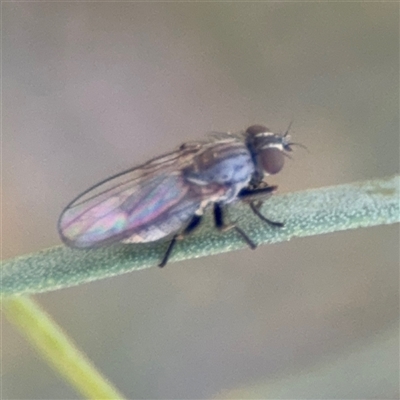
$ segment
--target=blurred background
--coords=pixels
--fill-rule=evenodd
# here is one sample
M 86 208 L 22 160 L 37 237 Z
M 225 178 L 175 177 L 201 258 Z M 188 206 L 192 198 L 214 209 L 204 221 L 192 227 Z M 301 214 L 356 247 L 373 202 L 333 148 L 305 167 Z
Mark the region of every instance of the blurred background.
M 282 132 L 293 118 L 292 139 L 307 146 L 309 153 L 298 147 L 282 172 L 270 180 L 282 193 L 393 175 L 399 170 L 399 4 L 391 3 L 125 3 L 10 2 L 2 4 L 3 60 L 3 125 L 3 259 L 61 244 L 55 226 L 61 210 L 72 198 L 96 182 L 171 149 L 186 141 L 201 139 L 208 131 L 239 131 L 257 122 Z M 164 270 L 153 268 L 35 297 L 101 370 L 129 399 L 219 398 L 399 398 L 399 249 L 399 227 L 393 225 L 293 240 L 289 242 L 168 265 Z M 77 399 L 77 394 L 50 369 L 4 319 L 2 350 L 2 395 L 4 399 Z M 323 370 L 334 384 L 324 384 L 316 390 L 313 380 Z M 350 358 L 355 364 L 344 374 L 343 367 Z M 270 388 L 258 393 L 259 385 Z

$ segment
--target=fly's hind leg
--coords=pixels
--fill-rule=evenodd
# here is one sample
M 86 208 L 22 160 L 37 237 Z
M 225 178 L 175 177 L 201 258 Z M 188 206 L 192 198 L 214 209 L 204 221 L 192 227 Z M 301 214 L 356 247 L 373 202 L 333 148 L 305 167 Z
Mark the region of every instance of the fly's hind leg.
M 170 242 L 162 260 L 158 266 L 161 268 L 165 266 L 167 263 L 173 249 L 177 241 L 182 239 L 186 236 L 193 232 L 199 225 L 203 216 L 195 214 L 192 218 L 189 223 L 184 230 L 180 233 L 175 234 L 172 238 Z
M 241 237 L 247 244 L 251 249 L 255 249 L 257 246 L 247 235 L 242 229 L 233 224 L 226 225 L 224 221 L 224 211 L 222 205 L 219 203 L 215 203 L 213 212 L 215 225 L 218 230 L 222 231 L 226 231 L 232 229 L 234 229 Z

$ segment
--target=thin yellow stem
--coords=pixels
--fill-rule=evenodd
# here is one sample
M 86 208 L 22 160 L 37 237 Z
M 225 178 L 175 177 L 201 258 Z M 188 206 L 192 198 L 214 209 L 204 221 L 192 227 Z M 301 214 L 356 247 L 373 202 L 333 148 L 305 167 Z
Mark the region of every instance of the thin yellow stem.
M 86 398 L 91 399 L 122 399 L 124 398 L 95 368 L 83 353 L 78 350 L 76 346 L 57 325 L 43 309 L 34 301 L 27 297 L 16 297 L 3 297 L 2 302 L 2 309 L 4 313 L 8 318 L 31 343 L 42 356 L 55 369 L 68 381 L 72 384 L 79 393 Z

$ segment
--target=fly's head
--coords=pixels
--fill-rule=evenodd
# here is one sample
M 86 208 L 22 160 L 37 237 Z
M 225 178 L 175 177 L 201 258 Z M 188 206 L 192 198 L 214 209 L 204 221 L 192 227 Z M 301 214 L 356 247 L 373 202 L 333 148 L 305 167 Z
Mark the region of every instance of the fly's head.
M 289 157 L 288 153 L 292 151 L 292 146 L 294 143 L 290 142 L 290 135 L 288 134 L 290 127 L 283 134 L 274 133 L 264 126 L 260 125 L 255 125 L 248 127 L 244 134 L 246 144 L 252 155 L 256 168 L 255 176 L 253 178 L 253 183 L 257 184 L 261 181 L 264 175 L 271 175 L 276 174 L 281 171 L 284 165 L 284 161 L 285 157 Z

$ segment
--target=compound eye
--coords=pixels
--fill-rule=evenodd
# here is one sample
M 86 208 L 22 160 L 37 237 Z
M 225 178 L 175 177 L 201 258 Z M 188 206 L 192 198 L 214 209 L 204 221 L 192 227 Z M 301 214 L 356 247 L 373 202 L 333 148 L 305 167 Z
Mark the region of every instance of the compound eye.
M 263 168 L 265 172 L 272 175 L 280 172 L 283 167 L 284 163 L 284 155 L 282 151 L 276 148 L 267 148 L 260 151 L 259 159 Z

